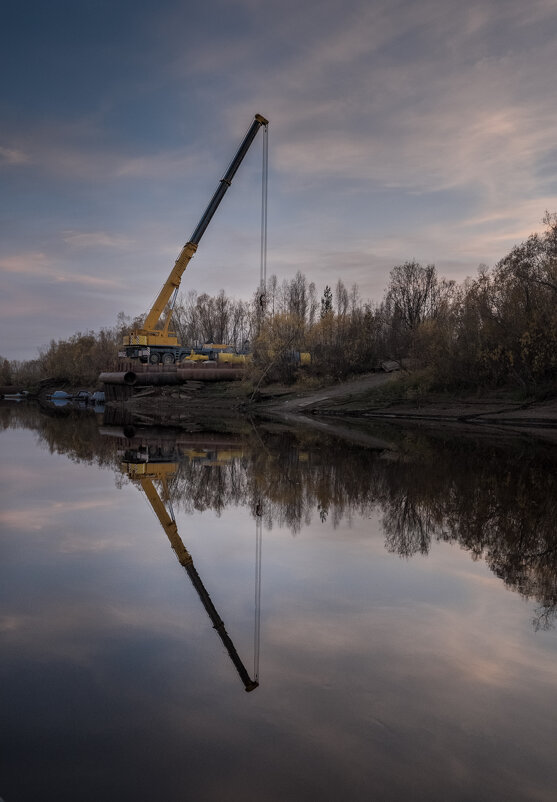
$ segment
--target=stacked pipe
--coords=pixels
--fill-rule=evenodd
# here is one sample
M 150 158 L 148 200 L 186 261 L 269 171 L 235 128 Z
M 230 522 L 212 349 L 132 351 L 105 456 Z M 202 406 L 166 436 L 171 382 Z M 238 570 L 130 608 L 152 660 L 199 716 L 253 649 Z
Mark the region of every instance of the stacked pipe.
M 105 372 L 100 374 L 99 381 L 105 384 L 113 384 L 140 387 L 158 385 L 173 385 L 192 380 L 201 381 L 229 381 L 242 379 L 245 372 L 243 368 L 223 367 L 179 367 L 173 371 L 147 372 L 124 371 L 120 372 Z

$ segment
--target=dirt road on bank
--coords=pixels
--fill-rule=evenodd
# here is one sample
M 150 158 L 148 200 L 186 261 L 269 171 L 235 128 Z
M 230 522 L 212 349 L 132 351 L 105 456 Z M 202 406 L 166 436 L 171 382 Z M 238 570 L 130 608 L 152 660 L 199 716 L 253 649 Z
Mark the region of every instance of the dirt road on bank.
M 314 415 L 325 417 L 378 419 L 396 422 L 396 420 L 426 424 L 442 423 L 465 424 L 486 427 L 501 427 L 544 434 L 544 438 L 557 443 L 557 400 L 524 402 L 516 402 L 501 398 L 472 398 L 456 399 L 422 398 L 418 401 L 411 401 L 401 398 L 382 405 L 370 395 L 371 391 L 397 378 L 400 374 L 371 373 L 354 380 L 282 400 L 278 399 L 262 404 L 270 413 L 288 417 Z
M 392 380 L 394 374 L 380 373 L 370 373 L 362 376 L 357 379 L 315 391 L 301 394 L 293 398 L 279 402 L 277 408 L 283 411 L 292 413 L 320 409 L 327 406 L 327 402 L 348 401 L 372 390 Z

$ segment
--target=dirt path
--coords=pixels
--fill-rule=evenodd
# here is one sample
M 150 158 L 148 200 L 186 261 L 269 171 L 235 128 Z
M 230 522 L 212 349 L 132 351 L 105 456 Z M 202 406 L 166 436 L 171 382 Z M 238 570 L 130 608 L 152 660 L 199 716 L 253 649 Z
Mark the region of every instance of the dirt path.
M 425 425 L 462 425 L 510 431 L 514 430 L 532 434 L 557 444 L 557 400 L 526 403 L 508 401 L 501 399 L 423 399 L 420 404 L 404 401 L 381 407 L 366 396 L 370 391 L 396 378 L 400 374 L 371 373 L 354 380 L 284 400 L 276 399 L 264 405 L 270 414 L 293 420 L 309 422 L 307 413 L 314 413 L 321 416 L 335 416 L 336 420 L 326 425 L 330 430 L 339 428 L 341 419 L 358 418 L 384 420 L 394 423 L 398 420 Z
M 313 392 L 299 395 L 295 398 L 286 400 L 278 403 L 280 410 L 286 412 L 300 412 L 306 409 L 323 406 L 326 401 L 333 400 L 348 399 L 352 396 L 357 396 L 392 380 L 394 374 L 380 373 L 370 373 L 362 376 L 355 380 L 332 386 Z

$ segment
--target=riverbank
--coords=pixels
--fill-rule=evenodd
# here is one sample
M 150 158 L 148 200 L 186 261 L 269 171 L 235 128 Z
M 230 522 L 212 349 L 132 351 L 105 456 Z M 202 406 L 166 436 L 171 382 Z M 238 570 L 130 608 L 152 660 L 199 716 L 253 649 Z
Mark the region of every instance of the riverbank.
M 376 420 L 388 421 L 393 423 L 397 421 L 429 426 L 442 424 L 463 427 L 493 427 L 533 432 L 557 443 L 557 399 L 533 400 L 517 400 L 510 392 L 501 392 L 488 396 L 459 397 L 444 395 L 424 394 L 412 396 L 404 382 L 391 374 L 370 374 L 355 380 L 308 393 L 302 392 L 281 400 L 275 397 L 269 402 L 261 401 L 260 407 L 273 415 L 309 415 L 324 418 Z
M 488 396 L 466 396 L 462 397 L 436 394 L 424 394 L 413 397 L 406 392 L 403 384 L 397 393 L 397 377 L 383 374 L 370 374 L 359 379 L 308 393 L 301 393 L 279 403 L 278 407 L 286 411 L 325 415 L 355 416 L 415 419 L 443 419 L 458 422 L 490 422 L 535 425 L 557 425 L 557 399 L 533 400 L 518 400 L 506 391 Z M 382 391 L 389 383 L 388 392 Z M 278 405 L 270 403 L 273 409 Z
M 206 385 L 200 382 L 188 382 L 176 387 L 148 388 L 137 393 L 125 403 L 125 408 L 146 423 L 185 423 L 191 416 L 208 415 L 217 417 L 231 415 L 283 417 L 304 419 L 319 417 L 351 420 L 360 419 L 368 420 L 403 421 L 424 425 L 439 423 L 456 425 L 502 427 L 526 430 L 548 430 L 550 439 L 557 441 L 557 399 L 535 400 L 518 400 L 510 392 L 500 392 L 487 397 L 459 397 L 444 395 L 413 394 L 405 380 L 400 380 L 400 374 L 369 373 L 348 381 L 315 389 L 307 389 L 301 386 L 270 385 L 255 392 L 244 382 L 231 382 Z

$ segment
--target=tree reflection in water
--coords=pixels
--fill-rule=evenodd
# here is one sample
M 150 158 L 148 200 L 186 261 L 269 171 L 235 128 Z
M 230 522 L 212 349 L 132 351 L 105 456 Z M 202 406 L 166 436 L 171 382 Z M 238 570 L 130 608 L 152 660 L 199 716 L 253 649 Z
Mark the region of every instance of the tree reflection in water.
M 456 543 L 470 552 L 474 560 L 482 558 L 507 586 L 539 604 L 534 622 L 535 628 L 550 628 L 557 618 L 557 450 L 522 438 L 495 441 L 485 437 L 432 436 L 421 431 L 381 427 L 380 434 L 393 448 L 371 449 L 308 430 L 294 430 L 275 424 L 242 422 L 221 424 L 219 432 L 108 428 L 93 415 L 71 414 L 46 416 L 30 406 L 15 408 L 0 407 L 0 426 L 33 428 L 43 446 L 74 459 L 114 467 L 119 483 L 128 479 L 120 472 L 121 461 L 160 459 L 177 463 L 170 491 L 174 508 L 189 512 L 211 509 L 219 515 L 230 505 L 247 505 L 268 530 L 275 525 L 286 526 L 296 535 L 316 516 L 335 525 L 354 516 L 382 515 L 387 550 L 407 558 L 429 552 L 433 540 Z

